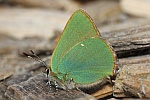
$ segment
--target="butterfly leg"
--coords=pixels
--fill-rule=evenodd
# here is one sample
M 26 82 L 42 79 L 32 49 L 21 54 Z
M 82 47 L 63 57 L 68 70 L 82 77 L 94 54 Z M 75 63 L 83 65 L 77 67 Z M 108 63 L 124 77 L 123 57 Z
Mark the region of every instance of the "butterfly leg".
M 67 83 L 67 85 L 68 89 L 72 89 L 76 88 L 75 84 L 73 80 L 73 78 L 71 78 Z
M 53 80 L 52 79 L 50 75 L 50 69 L 48 67 L 46 70 L 46 76 L 48 80 L 47 84 L 51 87 L 54 86 L 56 89 L 57 91 L 59 87 L 57 81 Z
M 46 76 L 48 80 L 47 85 L 49 85 L 51 88 L 52 84 L 52 80 L 50 74 L 50 69 L 48 68 L 46 68 Z
M 59 87 L 56 81 L 54 82 L 55 88 L 57 91 Z
M 47 67 L 46 69 L 46 75 L 47 79 L 49 79 L 50 71 Z

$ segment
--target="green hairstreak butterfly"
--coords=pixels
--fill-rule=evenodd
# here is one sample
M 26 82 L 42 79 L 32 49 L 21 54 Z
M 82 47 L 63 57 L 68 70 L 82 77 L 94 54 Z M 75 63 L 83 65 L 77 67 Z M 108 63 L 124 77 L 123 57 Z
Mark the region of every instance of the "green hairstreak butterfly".
M 51 63 L 51 67 L 46 69 L 48 79 L 50 85 L 54 84 L 56 86 L 65 90 L 73 89 L 76 88 L 85 89 L 89 89 L 97 86 L 101 86 L 106 83 L 108 76 L 114 76 L 116 67 L 115 61 L 116 63 L 116 57 L 112 49 L 106 41 L 106 40 L 102 39 L 102 38 L 96 26 L 90 17 L 84 10 L 80 9 L 75 12 L 74 13 L 69 20 L 57 45 L 52 55 Z M 34 57 L 35 57 L 39 58 L 33 51 L 31 51 Z M 26 54 L 26 53 L 22 53 L 24 54 L 30 58 L 32 58 L 32 57 Z M 40 58 L 39 61 L 40 62 L 42 62 Z M 46 66 L 45 62 L 43 64 Z
M 52 55 L 51 63 L 49 80 L 51 81 L 55 81 L 60 87 L 66 90 L 71 89 L 76 87 L 81 88 L 89 88 L 93 86 L 103 84 L 105 79 L 109 76 L 113 76 L 115 74 L 114 70 L 116 65 L 115 66 L 116 57 L 112 49 L 109 45 L 100 35 L 99 31 L 90 17 L 84 10 L 80 9 L 79 9 L 72 15 L 64 29 L 59 41 Z

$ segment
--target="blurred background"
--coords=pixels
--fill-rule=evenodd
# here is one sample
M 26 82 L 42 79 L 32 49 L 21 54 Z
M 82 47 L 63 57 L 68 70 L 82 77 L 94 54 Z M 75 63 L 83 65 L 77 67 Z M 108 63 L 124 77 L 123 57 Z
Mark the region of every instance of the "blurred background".
M 62 31 L 66 23 L 73 12 L 80 8 L 84 9 L 93 19 L 100 31 L 101 32 L 108 32 L 114 30 L 124 29 L 130 27 L 132 27 L 138 25 L 148 24 L 150 21 L 149 22 L 150 14 L 150 1 L 148 0 L 0 0 L 0 34 L 6 35 L 19 39 L 21 39 L 25 37 L 36 37 L 50 38 L 54 36 L 56 31 Z
M 145 25 L 150 25 L 150 0 L 0 0 L 0 60 L 1 67 L 0 65 L 0 81 L 16 73 L 20 73 L 27 72 L 35 70 L 38 67 L 36 66 L 31 67 L 30 64 L 34 62 L 27 58 L 23 57 L 22 52 L 29 52 L 30 49 L 34 50 L 36 54 L 49 57 L 54 49 L 55 45 L 65 26 L 72 13 L 81 8 L 83 9 L 91 16 L 98 28 L 101 33 L 110 33 L 114 31 L 121 30 L 128 30 L 128 28 Z M 104 34 L 104 38 L 108 38 Z M 118 37 L 116 36 L 112 35 L 112 37 Z M 49 64 L 49 58 L 47 62 Z

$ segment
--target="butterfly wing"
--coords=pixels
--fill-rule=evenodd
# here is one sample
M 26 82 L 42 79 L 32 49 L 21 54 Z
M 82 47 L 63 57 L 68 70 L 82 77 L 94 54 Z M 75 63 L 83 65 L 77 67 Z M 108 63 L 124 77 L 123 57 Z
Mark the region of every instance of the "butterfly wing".
M 86 84 L 94 82 L 101 79 L 103 77 L 112 74 L 112 70 L 114 65 L 114 59 L 115 59 L 111 49 L 105 41 L 100 38 L 99 33 L 96 27 L 89 16 L 82 10 L 77 10 L 72 16 L 68 22 L 58 43 L 52 56 L 51 64 L 51 68 L 54 73 L 55 73 L 57 77 L 63 80 L 67 80 L 71 78 L 73 78 L 74 82 L 80 84 Z

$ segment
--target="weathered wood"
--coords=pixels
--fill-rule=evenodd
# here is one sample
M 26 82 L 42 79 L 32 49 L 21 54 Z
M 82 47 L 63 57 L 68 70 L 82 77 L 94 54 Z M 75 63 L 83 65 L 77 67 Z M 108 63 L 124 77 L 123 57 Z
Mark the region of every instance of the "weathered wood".
M 131 57 L 129 58 L 119 59 L 120 70 L 119 73 L 116 78 L 114 88 L 114 96 L 119 97 L 129 97 L 133 96 L 143 98 L 150 98 L 150 67 L 150 55 L 144 55 L 146 56 Z
M 150 63 L 150 54 L 146 55 L 139 56 L 133 57 L 131 57 L 119 59 L 119 64 L 121 65 L 134 64 L 143 64 Z
M 93 99 L 95 98 L 91 96 L 83 93 L 83 92 L 76 90 L 65 91 L 63 90 L 57 90 L 53 87 L 50 87 L 47 85 L 46 84 L 47 79 L 46 78 L 44 75 L 38 75 L 30 78 L 26 81 L 22 82 L 18 84 L 14 84 L 9 86 L 5 94 L 5 97 L 6 95 L 9 99 L 22 100 L 72 100 L 76 99 L 87 100 L 95 100 L 97 99 Z
M 99 90 L 94 93 L 90 94 L 93 96 L 97 98 L 98 99 L 104 98 L 108 96 L 112 96 L 113 90 L 112 84 L 107 84 L 105 85 Z
M 149 77 L 150 71 L 148 70 L 150 66 L 150 25 L 145 25 L 143 26 L 134 27 L 130 28 L 121 30 L 110 32 L 102 33 L 102 36 L 108 40 L 109 42 L 114 48 L 119 58 L 124 58 L 124 59 L 119 59 L 118 65 L 120 70 L 119 75 L 117 75 L 117 80 L 116 78 L 115 85 L 114 96 L 119 97 L 127 96 L 125 93 L 127 92 L 133 95 L 134 96 L 144 98 L 150 98 L 149 93 L 150 95 L 150 89 L 148 84 L 146 83 L 150 83 L 150 82 L 149 78 L 143 79 L 140 77 L 143 75 L 147 77 Z M 141 86 L 141 83 L 139 83 L 139 79 L 141 79 L 143 84 L 142 85 L 142 87 L 145 86 L 146 90 L 142 90 L 140 84 Z M 137 84 L 132 84 L 130 83 L 132 81 Z M 126 90 L 126 91 L 123 90 L 123 86 Z M 130 57 L 131 56 L 138 56 L 136 57 Z M 144 56 L 139 56 L 141 55 L 146 55 Z M 145 94 L 143 95 L 142 93 L 144 92 Z M 125 58 L 123 57 L 127 57 L 129 58 Z M 133 71 L 136 70 L 136 72 Z M 141 74 L 140 72 L 141 70 Z M 137 75 L 134 75 L 135 74 Z
M 39 0 L 9 0 L 6 2 L 14 4 L 18 4 L 22 6 L 30 7 L 34 8 L 32 7 L 47 8 L 47 9 L 50 8 L 62 10 L 67 10 L 78 9 L 78 4 L 76 2 L 68 0 L 63 1 L 57 0 L 53 1 L 55 0 L 41 0 L 43 1 Z
M 127 30 L 131 28 L 132 26 L 132 28 L 138 26 L 136 27 L 141 26 L 149 25 L 150 23 L 150 19 L 142 18 L 137 17 L 139 18 L 130 17 L 132 18 L 126 16 L 124 17 L 128 17 L 124 19 L 122 23 L 120 18 L 120 22 L 114 23 L 110 23 L 106 25 L 98 26 L 99 31 L 102 33 L 111 32 L 119 30 L 127 29 Z M 136 22 L 136 26 L 135 24 Z
M 149 13 L 150 9 L 150 2 L 146 0 L 121 0 L 120 5 L 123 11 L 131 15 L 136 16 L 140 16 L 150 18 L 150 11 Z
M 87 10 L 87 12 L 98 26 L 100 25 L 104 25 L 104 23 L 109 23 L 111 19 L 112 23 L 114 20 L 114 22 L 120 17 L 118 17 L 121 13 L 121 8 L 120 10 L 119 2 L 114 1 L 116 0 L 110 1 L 105 0 L 103 1 L 96 0 L 90 3 L 88 3 L 80 7 L 83 8 L 86 12 Z
M 28 74 L 12 74 L 14 75 L 8 78 L 3 80 L 3 82 L 1 79 L 0 84 L 0 89 L 1 87 L 0 92 L 0 99 L 3 100 L 9 100 L 7 96 L 5 94 L 7 90 L 8 86 L 10 86 L 14 84 L 18 84 L 24 81 L 25 81 L 33 75 L 30 73 L 26 73 Z M 12 95 L 14 94 L 9 94 Z
M 50 37 L 54 36 L 54 31 L 57 30 L 63 30 L 64 27 L 71 14 L 57 10 L 52 10 L 36 9 L 16 8 L 0 8 L 0 33 L 3 33 L 13 37 L 21 39 L 25 37 L 43 37 L 47 39 L 52 38 Z
M 56 40 L 55 42 L 52 38 L 51 41 L 45 39 L 41 37 L 37 37 L 25 38 L 20 40 L 20 39 L 13 38 L 3 34 L 0 34 L 0 35 L 2 39 L 0 39 L 0 54 L 9 54 L 13 53 L 21 55 L 23 51 L 24 52 L 29 52 L 30 49 L 31 51 L 31 49 L 35 51 L 38 54 L 42 54 L 42 53 L 46 55 L 46 54 L 48 55 L 52 54 L 52 52 L 55 46 L 56 42 Z
M 150 71 L 149 72 L 150 66 L 150 25 L 144 25 L 146 26 L 141 26 L 128 29 L 121 30 L 116 32 L 110 32 L 111 36 L 112 36 L 111 38 L 107 37 L 111 44 L 114 48 L 114 49 L 117 53 L 118 57 L 123 58 L 123 57 L 127 57 L 129 58 L 119 59 L 119 63 L 120 71 L 116 78 L 115 85 L 114 96 L 119 97 L 124 97 L 128 96 L 130 97 L 133 96 L 143 98 L 150 98 L 149 93 L 150 95 L 150 89 L 148 84 L 146 83 L 150 83 L 149 77 Z M 136 57 L 129 57 L 131 56 L 138 56 Z M 142 90 L 143 87 L 147 89 Z M 141 78 L 143 77 L 148 77 L 146 78 Z M 139 56 L 142 55 L 144 56 Z M 139 81 L 140 80 L 142 81 Z M 129 95 L 130 93 L 130 96 Z
M 126 29 L 124 29 L 116 31 L 111 32 L 101 33 L 103 38 L 107 39 L 108 41 L 113 47 L 117 54 L 119 58 L 122 57 L 120 58 L 138 55 L 149 54 L 150 52 L 150 25 L 145 25 L 143 26 L 139 26 Z

